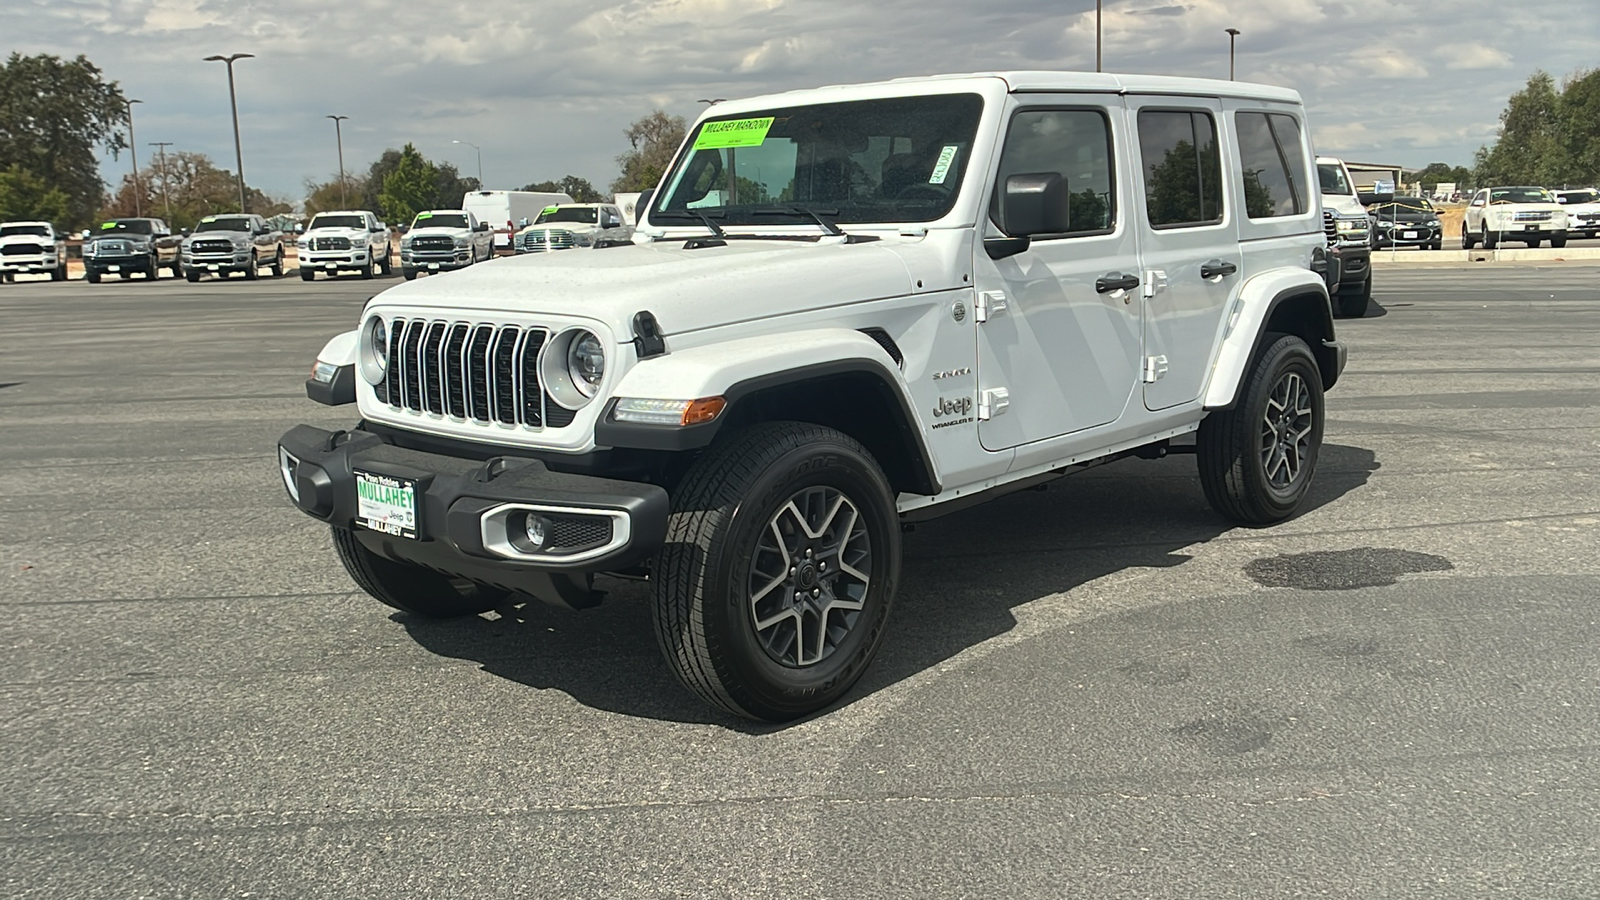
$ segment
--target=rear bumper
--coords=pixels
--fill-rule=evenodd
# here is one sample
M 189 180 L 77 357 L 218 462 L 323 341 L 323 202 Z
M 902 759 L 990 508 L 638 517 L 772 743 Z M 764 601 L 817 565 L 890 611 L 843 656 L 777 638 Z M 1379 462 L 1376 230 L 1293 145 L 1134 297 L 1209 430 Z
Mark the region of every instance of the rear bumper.
M 551 573 L 568 576 L 630 568 L 655 555 L 664 541 L 670 502 L 665 489 L 655 485 L 552 471 L 536 460 L 499 456 L 486 462 L 407 449 L 386 442 L 382 436 L 361 430 L 332 432 L 300 424 L 281 437 L 278 446 L 278 467 L 292 502 L 309 515 L 337 526 L 352 529 L 365 546 L 384 556 L 485 583 L 505 586 L 546 599 Z M 355 470 L 415 485 L 415 539 L 368 528 L 359 523 Z M 543 550 L 529 546 L 524 519 L 539 515 L 549 526 Z

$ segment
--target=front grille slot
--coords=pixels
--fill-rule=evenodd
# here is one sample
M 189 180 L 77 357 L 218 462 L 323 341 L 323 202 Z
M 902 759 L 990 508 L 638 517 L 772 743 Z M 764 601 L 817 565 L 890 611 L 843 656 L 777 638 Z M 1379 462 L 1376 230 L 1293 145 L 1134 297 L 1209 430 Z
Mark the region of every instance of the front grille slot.
M 13 243 L 0 248 L 0 255 L 40 255 L 44 253 L 43 247 L 38 244 L 29 244 Z
M 191 253 L 230 253 L 233 248 L 232 242 L 215 240 L 203 241 L 198 241 L 191 242 Z
M 453 251 L 455 247 L 454 240 L 447 236 L 420 236 L 413 239 L 412 249 L 418 251 Z
M 316 237 L 311 240 L 311 249 L 317 251 L 350 250 L 352 246 L 350 239 L 346 237 Z

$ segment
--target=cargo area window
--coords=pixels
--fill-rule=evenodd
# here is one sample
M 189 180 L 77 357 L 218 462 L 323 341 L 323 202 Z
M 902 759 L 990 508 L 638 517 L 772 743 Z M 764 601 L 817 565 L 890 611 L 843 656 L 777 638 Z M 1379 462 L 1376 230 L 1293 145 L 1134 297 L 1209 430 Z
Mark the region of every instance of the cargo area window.
M 1256 112 L 1238 112 L 1235 117 L 1241 160 L 1241 179 L 1247 217 L 1258 219 L 1304 214 L 1309 208 L 1306 187 L 1303 144 L 1298 122 L 1290 115 Z

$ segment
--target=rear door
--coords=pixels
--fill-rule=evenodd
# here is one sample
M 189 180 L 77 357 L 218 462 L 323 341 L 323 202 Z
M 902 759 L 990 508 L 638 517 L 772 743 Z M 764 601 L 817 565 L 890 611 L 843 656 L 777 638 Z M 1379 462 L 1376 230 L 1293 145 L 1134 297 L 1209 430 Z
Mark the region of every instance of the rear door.
M 1144 353 L 1140 374 L 1145 408 L 1155 411 L 1197 400 L 1209 374 L 1213 350 L 1229 300 L 1241 279 L 1242 257 L 1224 173 L 1231 165 L 1220 151 L 1221 107 L 1219 100 L 1193 97 L 1129 96 L 1128 117 L 1134 129 L 1140 174 L 1136 221 L 1142 266 L 1140 293 L 1144 302 Z

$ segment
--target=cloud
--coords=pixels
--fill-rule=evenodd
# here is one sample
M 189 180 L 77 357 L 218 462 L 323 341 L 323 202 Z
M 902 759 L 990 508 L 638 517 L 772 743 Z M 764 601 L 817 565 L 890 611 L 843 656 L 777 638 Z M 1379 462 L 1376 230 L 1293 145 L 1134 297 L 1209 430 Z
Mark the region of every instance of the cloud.
M 967 0 L 594 0 L 579 4 L 534 0 L 487 6 L 479 0 L 336 0 L 5 0 L 8 44 L 20 53 L 86 54 L 136 97 L 140 141 L 165 140 L 226 162 L 234 155 L 225 72 L 201 57 L 238 52 L 257 54 L 236 67 L 246 170 L 252 181 L 272 193 L 298 198 L 305 177 L 327 177 L 337 167 L 325 114 L 346 114 L 345 157 L 352 169 L 409 140 L 431 158 L 477 166 L 452 139 L 480 144 L 487 180 L 501 188 L 575 173 L 603 186 L 613 179 L 626 125 L 657 107 L 692 118 L 705 108 L 695 101 L 938 72 L 1095 68 L 1095 0 L 1020 0 L 976 5 Z M 1446 34 L 1483 36 L 1430 48 L 1429 35 L 1442 33 L 1436 9 L 1422 4 L 1341 0 L 1103 0 L 1103 50 L 1106 71 L 1228 77 L 1230 27 L 1242 30 L 1233 47 L 1238 78 L 1293 87 L 1305 98 L 1319 147 L 1357 147 L 1362 155 L 1418 164 L 1440 159 L 1463 164 L 1492 133 L 1475 123 L 1493 122 L 1510 93 L 1537 67 L 1559 75 L 1593 63 L 1592 37 L 1600 31 L 1600 2 L 1568 4 L 1562 16 L 1506 15 L 1502 0 L 1456 0 Z
M 1498 69 L 1510 68 L 1513 64 L 1511 55 L 1503 50 L 1487 46 L 1480 43 L 1442 45 L 1436 49 L 1433 54 L 1438 58 L 1445 60 L 1445 68 L 1453 70 Z

